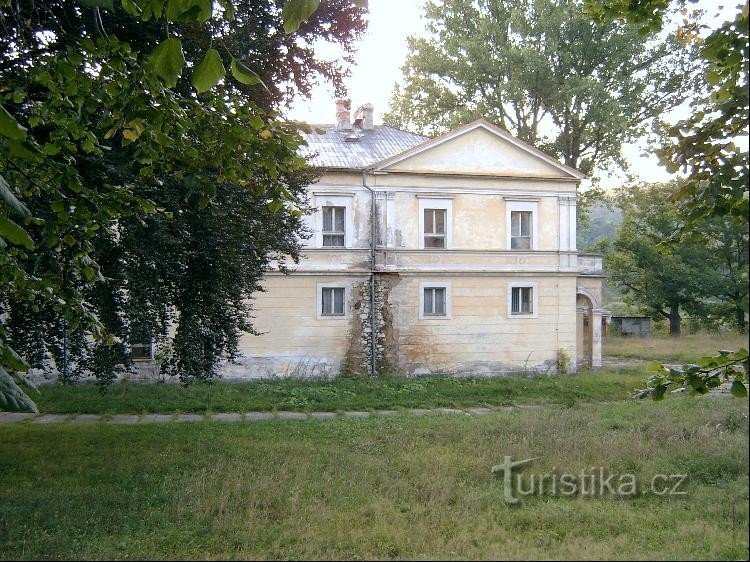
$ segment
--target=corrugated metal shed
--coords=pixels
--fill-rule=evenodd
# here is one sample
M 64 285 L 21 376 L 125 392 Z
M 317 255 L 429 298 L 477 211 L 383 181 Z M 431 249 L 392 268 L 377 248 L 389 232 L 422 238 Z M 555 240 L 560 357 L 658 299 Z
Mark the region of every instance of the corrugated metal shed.
M 426 137 L 383 125 L 364 130 L 355 127 L 350 130 L 338 130 L 332 125 L 312 125 L 313 133 L 302 133 L 309 146 L 302 148 L 302 156 L 311 156 L 309 161 L 312 166 L 331 169 L 363 169 L 373 164 L 409 149 L 430 139 Z

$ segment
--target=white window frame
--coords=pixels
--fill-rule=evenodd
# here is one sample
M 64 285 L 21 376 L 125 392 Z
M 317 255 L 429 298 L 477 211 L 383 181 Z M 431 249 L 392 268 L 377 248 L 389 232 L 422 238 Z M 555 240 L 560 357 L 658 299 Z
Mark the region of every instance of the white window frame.
M 419 282 L 419 320 L 448 320 L 452 318 L 452 308 L 451 283 L 442 281 L 428 281 Z M 440 315 L 424 314 L 424 290 L 427 288 L 441 288 L 445 289 L 445 315 Z
M 438 251 L 446 250 L 452 248 L 452 197 L 441 198 L 431 197 L 419 197 L 419 229 L 418 233 L 419 237 L 418 245 L 419 249 L 424 249 Z M 427 209 L 442 209 L 446 211 L 445 231 L 445 248 L 425 248 L 424 217 L 424 211 Z
M 315 214 L 315 248 L 334 250 L 339 249 L 345 249 L 353 247 L 354 237 L 353 206 L 354 194 L 337 194 L 315 193 L 315 203 L 317 211 Z M 323 246 L 323 214 L 322 210 L 323 206 L 344 207 L 345 219 L 344 246 Z
M 539 306 L 538 283 L 529 281 L 514 281 L 507 284 L 507 317 L 510 319 L 530 319 L 538 318 L 538 314 Z M 532 313 L 513 313 L 512 308 L 512 294 L 514 288 L 532 288 Z
M 538 201 L 506 201 L 506 248 L 515 252 L 521 252 L 534 250 L 538 249 Z M 512 249 L 512 212 L 516 211 L 525 212 L 531 212 L 531 240 L 530 249 Z
M 333 206 L 323 205 L 321 208 L 321 215 L 322 219 L 321 228 L 321 246 L 327 248 L 346 248 L 346 234 L 347 230 L 346 225 L 347 210 L 345 206 Z M 340 232 L 333 230 L 327 232 L 324 230 L 325 222 L 325 209 L 332 209 L 332 228 L 335 228 L 336 224 L 336 217 L 337 213 L 336 210 L 339 209 L 344 213 L 344 218 L 343 231 Z M 328 236 L 341 236 L 342 245 L 325 245 L 325 237 Z
M 344 320 L 349 318 L 350 287 L 346 283 L 338 282 L 320 282 L 316 284 L 316 318 L 319 320 Z M 344 289 L 344 315 L 325 315 L 322 313 L 323 289 Z

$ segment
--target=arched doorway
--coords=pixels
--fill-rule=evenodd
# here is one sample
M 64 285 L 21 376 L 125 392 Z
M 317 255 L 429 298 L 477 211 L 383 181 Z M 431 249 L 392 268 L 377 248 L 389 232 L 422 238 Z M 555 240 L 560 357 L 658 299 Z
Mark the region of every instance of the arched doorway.
M 577 340 L 577 364 L 579 368 L 588 368 L 592 367 L 593 348 L 593 303 L 589 297 L 579 293 L 576 297 L 576 312 L 577 328 L 576 332 Z

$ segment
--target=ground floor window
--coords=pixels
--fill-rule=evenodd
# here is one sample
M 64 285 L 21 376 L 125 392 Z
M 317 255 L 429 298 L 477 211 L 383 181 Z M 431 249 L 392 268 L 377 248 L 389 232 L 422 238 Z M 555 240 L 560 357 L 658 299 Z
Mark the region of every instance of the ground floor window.
M 425 281 L 420 284 L 420 288 L 419 319 L 450 319 L 451 311 L 450 283 L 440 282 Z
M 511 282 L 508 287 L 508 313 L 509 317 L 529 317 L 533 318 L 537 317 L 538 307 L 537 283 L 533 282 Z
M 321 316 L 343 316 L 345 312 L 344 304 L 345 300 L 345 287 L 323 287 L 321 290 Z

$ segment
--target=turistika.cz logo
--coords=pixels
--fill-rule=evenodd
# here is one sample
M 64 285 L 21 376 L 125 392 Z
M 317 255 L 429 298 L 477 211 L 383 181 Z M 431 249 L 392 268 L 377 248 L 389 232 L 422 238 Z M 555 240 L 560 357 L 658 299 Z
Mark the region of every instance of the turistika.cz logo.
M 505 502 L 509 504 L 519 504 L 519 496 L 546 495 L 566 497 L 588 496 L 592 497 L 608 495 L 612 496 L 631 497 L 644 492 L 644 488 L 633 473 L 611 474 L 603 467 L 588 467 L 576 474 L 560 472 L 554 467 L 551 473 L 543 474 L 530 474 L 525 479 L 519 470 L 542 457 L 537 457 L 514 461 L 511 456 L 505 456 L 503 463 L 492 467 L 492 473 L 502 475 L 504 484 L 503 493 Z M 663 496 L 685 496 L 684 485 L 687 479 L 687 474 L 655 474 L 646 486 L 647 490 L 656 495 Z

